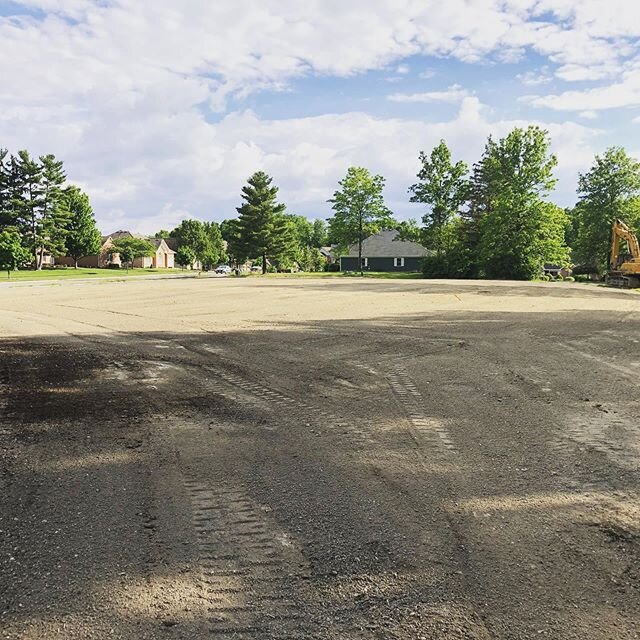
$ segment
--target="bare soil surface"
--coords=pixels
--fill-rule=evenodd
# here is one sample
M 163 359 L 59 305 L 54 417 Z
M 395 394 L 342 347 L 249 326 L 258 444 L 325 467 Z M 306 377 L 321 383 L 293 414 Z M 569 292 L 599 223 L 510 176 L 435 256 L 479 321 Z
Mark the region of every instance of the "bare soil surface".
M 269 279 L 256 278 L 74 283 L 0 288 L 0 637 L 14 639 L 158 638 L 271 639 L 639 639 L 640 635 L 640 296 L 636 293 L 577 285 L 480 282 Z

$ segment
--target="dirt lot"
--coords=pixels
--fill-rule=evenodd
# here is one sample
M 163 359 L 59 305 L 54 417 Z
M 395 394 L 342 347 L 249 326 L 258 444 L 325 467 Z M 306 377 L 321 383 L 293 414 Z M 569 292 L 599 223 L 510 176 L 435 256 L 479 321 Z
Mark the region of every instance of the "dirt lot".
M 0 637 L 57 640 L 98 638 L 333 639 L 639 639 L 640 633 L 640 294 L 579 285 L 256 278 L 76 283 L 0 286 Z

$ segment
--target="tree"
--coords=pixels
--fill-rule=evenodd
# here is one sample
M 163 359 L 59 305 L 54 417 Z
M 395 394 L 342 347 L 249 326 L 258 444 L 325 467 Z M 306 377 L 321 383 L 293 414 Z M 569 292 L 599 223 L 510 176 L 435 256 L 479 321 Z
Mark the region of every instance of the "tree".
M 179 247 L 176 253 L 175 258 L 176 263 L 183 268 L 190 267 L 192 266 L 196 259 L 196 257 L 192 249 L 187 246 L 182 246 L 184 247 Z
M 358 264 L 362 266 L 362 244 L 365 238 L 386 227 L 391 227 L 395 224 L 390 211 L 384 203 L 383 192 L 385 181 L 381 175 L 373 175 L 364 167 L 350 167 L 344 179 L 339 182 L 340 189 L 335 192 L 333 198 L 329 200 L 335 213 L 329 221 L 329 234 L 336 240 L 338 244 L 345 248 L 354 243 L 358 243 Z
M 481 162 L 481 170 L 473 187 L 483 206 L 482 215 L 476 219 L 480 233 L 477 256 L 482 271 L 489 277 L 516 279 L 530 279 L 541 274 L 545 262 L 568 262 L 568 251 L 563 239 L 567 219 L 564 211 L 544 201 L 556 182 L 552 172 L 558 162 L 549 150 L 550 144 L 548 132 L 536 126 L 530 126 L 525 130 L 517 128 L 496 143 L 490 139 Z
M 574 212 L 577 230 L 574 246 L 574 260 L 585 266 L 598 271 L 606 271 L 611 241 L 611 230 L 614 219 L 620 218 L 640 233 L 640 218 L 638 214 L 638 197 L 640 193 L 640 163 L 629 156 L 622 147 L 613 147 L 606 150 L 602 156 L 596 156 L 594 164 L 588 172 L 579 176 L 578 191 L 580 198 Z
M 12 182 L 13 197 L 12 204 L 18 226 L 23 236 L 23 240 L 32 252 L 35 269 L 42 269 L 45 251 L 57 255 L 65 253 L 66 228 L 69 220 L 69 213 L 65 205 L 62 187 L 66 179 L 62 162 L 55 159 L 53 155 L 40 156 L 39 162 L 30 157 L 27 151 L 22 150 L 18 152 L 13 171 Z
M 42 206 L 40 210 L 40 234 L 38 252 L 37 268 L 42 269 L 45 251 L 54 255 L 64 255 L 66 251 L 65 243 L 70 214 L 63 193 L 62 187 L 66 180 L 66 175 L 63 168 L 63 162 L 56 160 L 55 155 L 49 154 L 39 158 L 42 168 Z
M 207 240 L 207 248 L 203 258 L 203 264 L 206 269 L 210 269 L 222 262 L 226 261 L 227 257 L 225 246 L 220 227 L 216 222 L 205 222 L 204 227 Z
M 250 257 L 249 250 L 240 234 L 241 233 L 239 221 L 236 218 L 223 220 L 220 225 L 221 236 L 227 244 L 226 250 L 230 262 L 237 267 L 244 262 Z
M 206 230 L 204 224 L 198 220 L 192 219 L 185 219 L 171 233 L 171 237 L 175 237 L 178 243 L 178 248 L 187 247 L 193 252 L 195 259 L 202 264 L 207 256 L 207 252 L 209 248 L 209 243 Z
M 444 248 L 444 237 L 446 226 L 458 212 L 460 208 L 467 198 L 469 185 L 466 176 L 468 172 L 468 166 L 462 161 L 452 164 L 450 151 L 444 140 L 441 140 L 428 157 L 424 152 L 420 152 L 420 160 L 422 166 L 417 175 L 419 181 L 408 189 L 412 194 L 410 201 L 427 205 L 428 209 L 422 218 L 424 227 L 422 240 L 426 247 L 435 249 L 438 256 L 442 254 Z
M 272 186 L 272 178 L 264 172 L 260 171 L 253 174 L 242 189 L 242 198 L 244 202 L 237 210 L 239 214 L 237 225 L 238 239 L 237 251 L 241 249 L 250 257 L 261 257 L 263 275 L 267 270 L 267 259 L 276 256 L 282 249 L 282 243 L 277 237 L 277 230 L 282 228 L 282 221 L 276 217 L 285 211 L 285 205 L 277 202 L 278 187 Z
M 278 269 L 287 269 L 292 267 L 299 253 L 300 247 L 300 243 L 296 236 L 296 228 L 295 223 L 290 216 L 280 214 L 275 216 L 272 232 L 272 237 L 270 251 L 270 255 Z
M 65 207 L 70 213 L 65 243 L 68 255 L 74 259 L 75 269 L 80 258 L 98 253 L 101 247 L 101 235 L 97 227 L 88 196 L 77 187 L 72 185 L 64 190 Z
M 7 277 L 10 278 L 11 271 L 15 270 L 24 264 L 29 262 L 31 258 L 30 251 L 23 246 L 20 234 L 15 229 L 7 228 L 0 231 L 0 269 L 7 272 Z
M 316 248 L 320 248 L 327 245 L 327 225 L 325 221 L 321 219 L 317 219 L 313 221 L 313 226 L 312 241 L 311 246 Z
M 125 237 L 117 238 L 114 242 L 111 249 L 112 253 L 119 254 L 121 261 L 125 264 L 127 271 L 136 259 L 152 255 L 155 251 L 155 247 L 150 243 L 144 239 L 133 237 Z
M 162 229 L 154 234 L 154 238 L 157 239 L 166 239 L 171 237 L 171 235 L 169 231 Z

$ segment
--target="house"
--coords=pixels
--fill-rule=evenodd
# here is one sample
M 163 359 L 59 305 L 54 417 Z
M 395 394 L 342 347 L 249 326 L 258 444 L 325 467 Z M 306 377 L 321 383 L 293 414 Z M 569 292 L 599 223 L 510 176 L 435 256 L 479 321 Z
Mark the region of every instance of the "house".
M 164 240 L 168 248 L 174 252 L 174 265 L 179 266 L 175 261 L 175 255 L 179 248 L 179 242 L 177 238 L 173 237 L 169 237 Z M 189 267 L 190 269 L 195 270 L 201 271 L 203 268 L 202 262 L 195 258 L 193 262 Z
M 101 241 L 102 242 L 100 250 L 97 254 L 81 257 L 78 261 L 78 266 L 88 268 L 104 268 L 112 265 L 118 267 L 120 266 L 120 260 L 118 254 L 113 254 L 111 249 L 113 245 L 113 235 L 102 236 Z M 71 266 L 75 265 L 74 259 L 69 256 L 65 256 L 56 258 L 56 264 L 60 265 Z M 117 232 L 121 234 L 124 232 Z
M 145 256 L 134 260 L 133 267 L 144 268 L 174 268 L 175 256 L 175 251 L 169 247 L 165 239 L 159 238 L 147 239 L 155 248 L 155 252 L 150 256 Z
M 358 264 L 358 243 L 352 245 L 346 254 L 340 257 L 340 271 L 356 271 L 411 272 L 421 271 L 423 258 L 433 253 L 418 243 L 410 241 L 397 240 L 398 232 L 394 230 L 383 230 L 363 240 L 362 246 L 362 265 Z
M 175 252 L 167 244 L 164 239 L 147 239 L 143 236 L 122 229 L 101 238 L 102 242 L 100 250 L 98 254 L 81 257 L 78 261 L 78 267 L 97 268 L 121 267 L 120 255 L 113 252 L 113 242 L 124 237 L 134 237 L 147 240 L 154 246 L 155 251 L 151 256 L 134 259 L 133 266 L 139 268 L 174 268 Z M 56 264 L 70 266 L 75 264 L 73 258 L 67 256 L 56 258 Z

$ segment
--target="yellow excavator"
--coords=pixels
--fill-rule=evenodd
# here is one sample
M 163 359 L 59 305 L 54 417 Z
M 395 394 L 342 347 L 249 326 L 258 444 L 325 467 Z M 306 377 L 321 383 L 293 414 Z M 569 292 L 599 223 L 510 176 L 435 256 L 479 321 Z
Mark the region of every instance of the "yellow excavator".
M 608 285 L 626 288 L 633 288 L 640 287 L 640 246 L 637 235 L 621 220 L 617 219 L 613 223 L 610 262 L 610 270 L 606 279 Z M 628 253 L 621 253 L 622 242 L 626 244 Z

